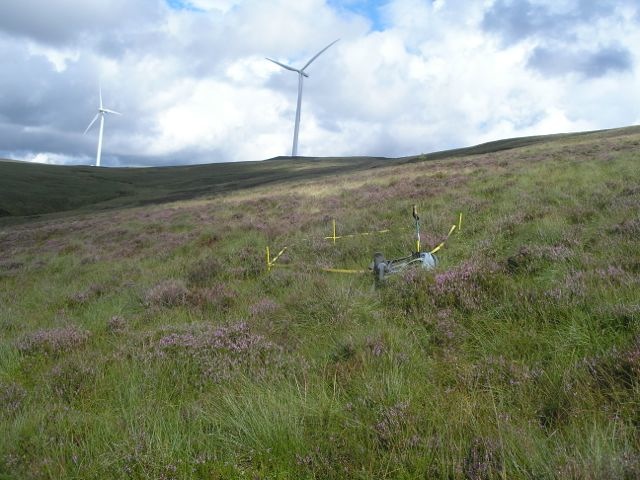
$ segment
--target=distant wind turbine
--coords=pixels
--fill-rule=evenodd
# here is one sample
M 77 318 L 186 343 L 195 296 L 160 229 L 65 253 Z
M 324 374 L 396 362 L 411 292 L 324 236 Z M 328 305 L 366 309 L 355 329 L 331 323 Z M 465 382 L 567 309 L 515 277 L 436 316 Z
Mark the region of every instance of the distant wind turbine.
M 333 45 L 339 41 L 338 39 L 328 45 L 311 58 L 301 69 L 297 69 L 266 57 L 266 59 L 288 70 L 293 71 L 298 73 L 298 91 L 296 115 L 292 151 L 292 156 L 297 156 L 299 127 L 300 123 L 301 107 L 301 103 L 303 88 L 303 77 L 309 77 L 305 70 L 312 62 Z
M 83 134 L 86 134 L 100 116 L 100 122 L 98 143 L 96 161 L 96 166 L 99 167 L 100 165 L 102 145 L 103 138 L 104 122 L 104 117 L 106 113 L 121 115 L 121 113 L 108 109 L 104 108 L 102 98 L 101 91 L 101 87 L 99 90 L 99 107 L 98 112 L 93 119 Z

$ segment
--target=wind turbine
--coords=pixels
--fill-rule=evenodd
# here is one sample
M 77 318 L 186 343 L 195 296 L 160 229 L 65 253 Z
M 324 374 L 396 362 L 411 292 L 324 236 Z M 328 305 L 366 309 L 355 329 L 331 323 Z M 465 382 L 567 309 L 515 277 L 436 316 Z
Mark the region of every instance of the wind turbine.
M 312 62 L 333 45 L 339 41 L 338 39 L 328 45 L 311 58 L 300 70 L 269 58 L 266 59 L 280 66 L 285 69 L 299 73 L 298 74 L 298 91 L 296 115 L 292 151 L 292 156 L 297 156 L 299 127 L 300 123 L 301 107 L 301 101 L 303 89 L 303 77 L 309 77 L 305 70 Z
M 99 107 L 98 112 L 93 119 L 87 128 L 83 133 L 86 134 L 100 116 L 100 122 L 98 143 L 96 161 L 96 166 L 100 167 L 102 145 L 104 125 L 104 117 L 106 113 L 121 115 L 121 113 L 108 109 L 104 108 L 102 98 L 101 92 L 101 88 L 99 88 Z

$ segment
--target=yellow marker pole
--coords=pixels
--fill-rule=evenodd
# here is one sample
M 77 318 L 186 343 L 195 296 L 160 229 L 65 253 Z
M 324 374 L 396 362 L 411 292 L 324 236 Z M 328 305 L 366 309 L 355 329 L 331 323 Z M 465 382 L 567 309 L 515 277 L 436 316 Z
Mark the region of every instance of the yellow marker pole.
M 416 254 L 420 254 L 421 247 L 420 240 L 420 232 L 419 217 L 417 211 L 417 207 L 414 203 L 413 208 L 412 215 L 415 220 L 416 234 Z
M 270 271 L 271 269 L 270 252 L 269 246 L 267 246 L 266 249 L 266 254 L 267 270 Z
M 458 228 L 458 232 L 460 232 L 461 228 L 463 214 L 461 213 L 463 212 L 459 212 L 459 217 Z
M 433 254 L 439 251 L 445 244 L 445 242 L 443 242 L 439 244 L 439 245 L 429 252 L 429 253 Z
M 333 219 L 333 242 L 335 246 L 336 240 L 336 221 L 337 220 Z

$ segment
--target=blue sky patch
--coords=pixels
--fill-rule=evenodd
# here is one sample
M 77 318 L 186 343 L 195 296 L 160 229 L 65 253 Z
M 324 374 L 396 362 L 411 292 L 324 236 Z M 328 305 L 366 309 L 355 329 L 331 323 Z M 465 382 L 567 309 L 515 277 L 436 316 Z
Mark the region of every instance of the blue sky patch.
M 388 0 L 328 0 L 328 4 L 333 8 L 339 11 L 348 11 L 368 18 L 372 23 L 372 29 L 376 31 L 382 31 L 385 27 L 381 13 L 381 8 L 388 3 Z
M 199 11 L 203 11 L 195 7 L 190 3 L 188 1 L 182 0 L 166 0 L 166 2 L 171 9 L 178 10 Z

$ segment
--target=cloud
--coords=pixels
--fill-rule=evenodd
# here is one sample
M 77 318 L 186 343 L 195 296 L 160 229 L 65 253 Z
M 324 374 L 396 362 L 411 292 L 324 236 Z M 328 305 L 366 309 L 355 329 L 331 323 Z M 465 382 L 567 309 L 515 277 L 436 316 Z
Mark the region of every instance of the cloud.
M 22 0 L 18 2 L 8 1 L 0 2 L 0 30 L 9 34 L 28 38 L 52 46 L 68 45 L 82 41 L 91 41 L 97 36 L 107 36 L 120 33 L 123 29 L 158 19 L 163 5 L 153 0 L 137 0 L 133 2 L 125 0 L 111 0 L 107 2 L 100 0 L 47 0 L 46 7 L 41 0 Z
M 569 1 L 565 0 L 553 1 L 517 0 L 496 0 L 490 9 L 485 13 L 482 23 L 483 28 L 489 32 L 498 34 L 506 45 L 534 36 L 540 36 L 546 38 L 563 39 L 572 38 L 577 28 L 591 23 L 595 20 L 609 16 L 615 12 L 615 4 L 611 2 L 594 2 L 590 0 L 581 0 Z
M 9 66 L 0 77 L 0 155 L 80 163 L 91 161 L 95 153 L 97 132 L 82 134 L 98 107 L 98 86 L 101 82 L 105 105 L 125 115 L 106 118 L 103 157 L 104 165 L 161 165 L 262 159 L 290 153 L 297 94 L 297 76 L 266 61 L 266 56 L 300 67 L 318 50 L 338 37 L 342 39 L 309 67 L 303 95 L 300 152 L 304 155 L 363 155 L 398 156 L 451 148 L 508 136 L 618 126 L 632 123 L 640 114 L 628 106 L 640 103 L 635 87 L 640 79 L 635 45 L 640 41 L 637 6 L 630 0 L 612 3 L 569 0 L 470 2 L 462 0 L 389 0 L 385 2 L 317 0 L 142 0 L 138 1 L 52 0 L 44 10 L 36 0 L 0 4 L 0 63 Z
M 559 76 L 577 72 L 585 77 L 601 77 L 613 72 L 627 72 L 632 70 L 633 65 L 632 56 L 627 48 L 610 46 L 600 49 L 594 52 L 584 51 L 577 51 L 571 52 L 554 50 L 549 48 L 541 47 L 536 47 L 528 60 L 527 65 L 543 74 L 553 76 Z

